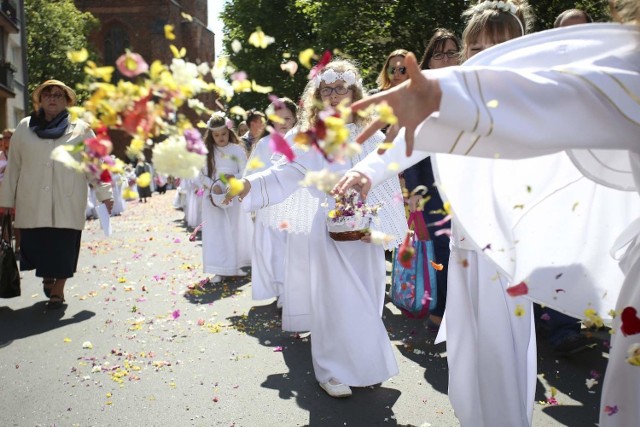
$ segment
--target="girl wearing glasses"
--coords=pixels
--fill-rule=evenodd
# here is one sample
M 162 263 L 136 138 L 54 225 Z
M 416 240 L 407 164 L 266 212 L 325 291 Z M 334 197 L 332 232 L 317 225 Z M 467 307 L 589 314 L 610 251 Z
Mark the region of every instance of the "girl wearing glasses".
M 334 199 L 314 186 L 307 190 L 316 199 L 316 213 L 309 217 L 310 231 L 308 236 L 309 274 L 307 278 L 310 287 L 312 356 L 315 375 L 322 389 L 333 397 L 346 397 L 352 394 L 351 387 L 363 387 L 381 383 L 396 375 L 398 370 L 390 341 L 381 317 L 385 293 L 386 276 L 383 246 L 365 243 L 361 240 L 335 241 L 329 235 L 326 223 L 328 212 L 334 207 Z M 246 210 L 255 210 L 271 204 L 279 203 L 299 188 L 299 183 L 308 171 L 326 170 L 332 173 L 341 174 L 369 153 L 375 151 L 384 138 L 381 133 L 377 133 L 362 144 L 362 152 L 342 162 L 328 162 L 318 150 L 297 151 L 297 156 L 291 162 L 281 161 L 268 170 L 244 179 L 245 187 L 240 197 Z M 321 73 L 308 83 L 302 98 L 303 106 L 299 123 L 301 132 L 314 127 L 324 106 L 337 107 L 343 99 L 349 103 L 364 97 L 359 70 L 349 61 L 339 60 L 329 63 Z M 384 204 L 379 216 L 381 232 L 398 237 L 394 241 L 387 243 L 386 248 L 396 247 L 407 230 L 403 206 L 399 199 L 400 189 L 397 177 L 392 177 L 370 194 L 368 202 Z M 348 126 L 351 139 L 363 128 L 365 119 L 355 115 Z M 298 262 L 294 257 L 289 262 Z

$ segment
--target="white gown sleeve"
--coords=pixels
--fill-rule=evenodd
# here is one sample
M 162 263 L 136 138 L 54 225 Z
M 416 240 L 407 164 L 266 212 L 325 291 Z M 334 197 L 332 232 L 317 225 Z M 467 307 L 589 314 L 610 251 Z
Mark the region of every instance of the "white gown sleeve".
M 427 152 L 418 150 L 414 150 L 411 156 L 406 157 L 406 143 L 404 137 L 404 130 L 395 139 L 393 144 L 386 152 L 381 155 L 374 151 L 370 152 L 366 157 L 355 165 L 351 170 L 359 172 L 368 177 L 372 183 L 372 187 L 376 186 L 429 156 Z

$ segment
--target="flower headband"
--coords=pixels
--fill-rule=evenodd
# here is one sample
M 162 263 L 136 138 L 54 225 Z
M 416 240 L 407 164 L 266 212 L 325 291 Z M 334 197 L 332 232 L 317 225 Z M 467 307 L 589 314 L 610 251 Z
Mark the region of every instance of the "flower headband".
M 522 22 L 516 14 L 518 8 L 515 4 L 503 1 L 487 0 L 478 4 L 473 7 L 473 13 L 481 13 L 486 10 L 498 10 L 509 14 L 513 16 L 517 21 L 521 29 L 523 35 L 525 35 L 525 30 Z
M 323 81 L 328 84 L 331 84 L 338 80 L 342 80 L 346 82 L 348 86 L 356 85 L 356 76 L 355 71 L 349 70 L 342 72 L 337 72 L 333 69 L 330 68 L 325 71 L 316 75 L 314 79 L 316 89 L 319 88 L 321 81 Z
M 218 112 L 214 113 L 213 113 L 209 120 L 208 120 L 206 124 L 207 128 L 213 131 L 217 131 L 221 130 L 225 128 L 229 129 L 229 125 L 230 121 L 224 114 L 225 113 Z M 213 123 L 220 120 L 224 120 L 224 124 L 223 125 L 214 127 Z

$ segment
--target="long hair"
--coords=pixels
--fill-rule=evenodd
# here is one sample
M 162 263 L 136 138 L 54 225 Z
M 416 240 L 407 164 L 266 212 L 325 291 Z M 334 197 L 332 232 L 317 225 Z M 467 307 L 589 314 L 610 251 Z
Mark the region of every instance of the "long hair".
M 640 0 L 609 0 L 610 9 L 613 17 L 620 22 L 640 25 Z
M 323 106 L 319 88 L 315 79 L 311 79 L 307 84 L 301 97 L 302 106 L 299 110 L 298 124 L 301 131 L 305 131 L 315 126 L 317 119 L 318 113 L 322 110 Z M 350 61 L 342 59 L 332 61 L 326 65 L 322 72 L 323 73 L 327 70 L 332 69 L 338 73 L 344 72 L 349 70 L 354 72 L 356 77 L 356 82 L 348 88 L 352 90 L 352 103 L 363 98 L 363 91 L 361 77 L 360 73 L 356 65 Z M 364 123 L 367 120 L 359 115 L 354 115 L 353 122 L 359 125 Z
M 469 58 L 469 47 L 479 41 L 483 36 L 491 40 L 497 44 L 525 35 L 532 29 L 534 17 L 531 6 L 524 0 L 505 0 L 504 2 L 507 6 L 514 5 L 516 9 L 515 13 L 506 12 L 497 8 L 484 8 L 480 7 L 486 2 L 480 2 L 468 8 L 462 15 L 468 20 L 462 36 L 463 41 L 462 62 Z
M 447 41 L 450 40 L 454 43 L 459 53 L 461 49 L 461 43 L 457 36 L 450 30 L 442 28 L 437 28 L 427 44 L 426 48 L 420 63 L 420 68 L 424 70 L 429 68 L 429 63 L 435 52 L 443 49 Z
M 224 114 L 220 113 L 214 113 L 207 123 L 207 130 L 205 131 L 204 140 L 208 152 L 206 156 L 207 166 L 207 175 L 209 178 L 214 179 L 216 170 L 215 161 L 215 155 L 214 150 L 219 149 L 215 143 L 212 133 L 212 129 L 218 128 L 224 126 L 226 127 L 229 134 L 229 143 L 240 145 L 244 150 L 244 148 L 234 131 L 227 126 L 228 120 Z
M 391 52 L 387 57 L 385 61 L 382 69 L 376 80 L 379 89 L 382 91 L 389 89 L 391 86 L 391 79 L 389 78 L 388 69 L 392 58 L 397 56 L 406 57 L 409 51 L 402 49 L 398 49 Z

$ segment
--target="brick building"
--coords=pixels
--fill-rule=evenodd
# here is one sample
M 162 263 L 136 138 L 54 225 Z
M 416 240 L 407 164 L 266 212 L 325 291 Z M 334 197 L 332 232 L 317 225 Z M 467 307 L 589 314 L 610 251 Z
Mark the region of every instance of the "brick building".
M 214 33 L 208 29 L 208 11 L 207 0 L 73 0 L 79 10 L 91 12 L 100 22 L 99 27 L 88 39 L 100 56 L 102 65 L 114 65 L 116 59 L 128 49 L 142 55 L 149 64 L 157 59 L 166 64 L 170 63 L 173 56 L 169 48 L 170 43 L 187 49 L 185 60 L 196 63 L 213 61 L 215 57 Z M 124 159 L 124 148 L 128 143 L 129 137 L 113 134 L 114 153 Z M 167 23 L 173 25 L 176 39 L 171 42 L 165 39 L 164 28 Z M 208 94 L 199 99 L 212 107 L 215 100 L 213 95 Z M 184 17 L 183 13 L 192 16 L 191 20 Z

